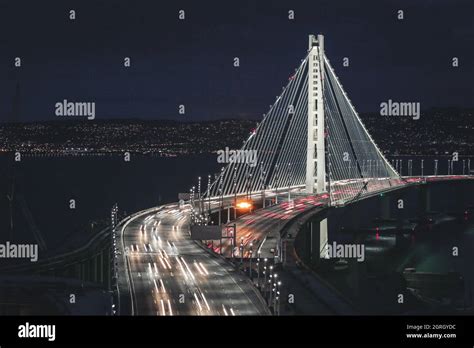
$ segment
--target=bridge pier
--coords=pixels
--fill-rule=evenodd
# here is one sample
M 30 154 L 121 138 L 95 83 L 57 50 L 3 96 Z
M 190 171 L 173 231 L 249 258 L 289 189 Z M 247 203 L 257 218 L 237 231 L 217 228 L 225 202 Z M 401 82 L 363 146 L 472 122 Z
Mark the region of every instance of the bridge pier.
M 304 259 L 308 260 L 310 264 L 314 265 L 319 264 L 321 258 L 326 258 L 326 251 L 325 247 L 328 242 L 328 221 L 327 212 L 321 214 L 321 216 L 318 220 L 310 219 L 306 222 L 304 227 L 301 229 L 302 233 L 300 232 L 302 237 L 301 244 L 303 248 L 303 252 L 300 256 Z
M 328 243 L 328 219 L 326 216 L 324 219 L 320 221 L 319 232 L 319 252 L 320 258 L 324 258 L 325 259 L 329 258 L 326 247 Z
M 392 215 L 391 212 L 391 206 L 392 201 L 391 197 L 387 195 L 384 195 L 380 197 L 381 202 L 380 203 L 380 217 L 383 219 L 390 219 Z
M 94 255 L 92 261 L 92 272 L 93 276 L 92 280 L 93 282 L 97 282 L 98 277 L 97 262 L 97 255 Z
M 403 241 L 403 225 L 404 209 L 399 209 L 397 208 L 395 213 L 396 223 L 395 244 L 396 248 L 400 247 Z M 404 196 L 400 195 L 396 195 L 395 197 L 397 203 Z
M 88 281 L 89 277 L 89 262 L 90 261 L 86 260 L 83 265 L 83 281 L 86 282 Z
M 85 266 L 83 262 L 81 262 L 80 265 L 80 278 L 83 283 L 86 279 L 85 278 Z
M 81 265 L 79 264 L 75 264 L 74 266 L 74 270 L 75 278 L 77 278 L 81 280 L 82 280 L 81 267 Z
M 100 283 L 103 283 L 104 279 L 104 272 L 103 268 L 104 264 L 103 260 L 104 256 L 103 255 L 103 251 L 101 251 L 99 260 L 99 266 L 100 274 L 99 279 Z
M 92 278 L 93 280 L 93 268 L 92 270 L 93 264 L 93 262 L 90 258 L 87 262 L 87 281 L 91 281 Z
M 418 214 L 419 218 L 423 217 L 427 212 L 431 211 L 431 190 L 428 185 L 425 184 L 420 186 L 419 191 L 419 195 Z
M 302 235 L 302 240 L 303 252 L 300 256 L 304 259 L 309 260 L 309 264 L 313 264 L 314 262 L 318 262 L 318 259 L 314 260 L 313 253 L 314 250 L 318 250 L 319 246 L 319 238 L 314 237 L 319 235 L 319 226 L 314 222 L 310 220 L 306 222 L 303 231 L 306 231 Z

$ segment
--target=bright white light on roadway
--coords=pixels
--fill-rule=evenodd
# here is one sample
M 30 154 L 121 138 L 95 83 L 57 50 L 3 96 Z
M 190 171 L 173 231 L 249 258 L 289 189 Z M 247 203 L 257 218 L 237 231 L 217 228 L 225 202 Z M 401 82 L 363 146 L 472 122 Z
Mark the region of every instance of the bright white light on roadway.
M 194 296 L 197 303 L 200 311 L 202 311 L 202 305 L 201 305 L 196 293 L 194 293 Z
M 166 315 L 165 307 L 163 299 L 160 300 L 161 304 L 162 315 Z
M 172 268 L 167 258 L 164 259 L 164 260 L 167 265 L 168 269 L 171 270 Z
M 199 264 L 203 270 L 206 275 L 208 275 L 209 274 L 207 270 L 201 262 Z
M 159 280 L 164 293 L 166 293 L 166 288 L 165 287 L 162 279 Z
M 159 259 L 161 263 L 163 268 L 166 269 L 167 269 L 167 267 L 163 260 L 163 259 L 160 255 Z
M 203 277 L 205 274 L 201 269 L 196 261 L 194 261 L 194 265 L 198 271 Z
M 179 258 L 176 255 L 176 259 L 182 271 L 183 275 L 184 275 L 186 280 L 188 279 L 188 276 Z
M 201 293 L 202 296 L 205 304 L 209 312 L 211 310 L 209 305 L 203 293 Z
M 195 277 L 192 271 L 187 264 L 183 257 L 181 257 L 181 259 L 190 275 L 193 280 L 195 280 Z

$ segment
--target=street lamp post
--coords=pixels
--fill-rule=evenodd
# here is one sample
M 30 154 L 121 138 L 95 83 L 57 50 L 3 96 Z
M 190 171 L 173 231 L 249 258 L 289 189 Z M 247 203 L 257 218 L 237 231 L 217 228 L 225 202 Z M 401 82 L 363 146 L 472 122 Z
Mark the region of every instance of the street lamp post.
M 267 291 L 267 284 L 269 272 L 269 268 L 267 267 L 267 263 L 268 259 L 266 257 L 264 260 L 264 276 L 263 283 L 261 289 L 261 290 L 264 294 L 266 301 L 268 296 Z
M 250 255 L 249 266 L 250 278 L 253 284 L 253 278 L 252 265 L 253 249 L 253 244 L 251 241 L 250 246 Z
M 267 267 L 268 266 L 264 265 L 263 270 L 263 283 L 261 287 L 261 290 L 264 294 L 266 297 L 265 289 L 266 291 L 267 274 L 268 274 Z
M 276 309 L 277 293 L 277 286 L 278 280 L 277 282 L 278 274 L 275 273 L 274 276 L 274 280 L 272 292 L 274 291 L 275 293 L 273 297 L 273 308 L 274 314 L 276 313 Z
M 234 252 L 236 245 L 236 225 L 234 222 L 233 226 L 231 238 L 231 247 L 232 245 L 231 251 L 232 257 L 232 261 L 234 261 L 235 257 Z
M 111 211 L 111 224 L 113 230 L 116 226 L 118 221 L 118 205 L 119 204 L 115 203 L 112 208 Z
M 236 220 L 237 216 L 237 190 L 236 173 L 237 169 L 238 168 L 234 167 L 233 179 L 234 197 L 234 220 Z
M 290 188 L 291 190 L 291 185 L 290 180 L 291 182 L 290 175 L 290 171 L 291 163 L 288 163 L 288 167 L 286 168 L 288 168 L 287 172 L 288 178 L 287 176 L 288 184 L 288 202 L 292 201 L 291 200 L 290 191 L 291 193 Z
M 249 197 L 249 167 L 248 165 L 246 166 L 245 181 L 246 198 L 248 201 Z
M 272 304 L 273 294 L 273 274 L 271 274 L 270 273 L 268 282 L 269 284 L 269 296 L 268 305 L 270 306 Z
M 278 204 L 278 183 L 279 185 L 278 178 L 278 164 L 276 164 L 275 167 L 275 204 Z
M 267 285 L 268 286 L 269 298 L 269 303 L 268 303 L 270 306 L 272 299 L 272 292 L 273 276 L 273 265 L 270 265 L 269 268 L 269 277 Z
M 219 208 L 218 221 L 219 227 L 222 223 L 222 218 L 223 200 L 223 181 L 224 167 L 221 168 L 221 169 L 219 181 Z
M 195 219 L 194 212 L 194 197 L 193 188 L 190 188 L 190 194 L 191 210 L 191 220 L 193 224 Z
M 231 258 L 233 262 L 234 260 L 234 247 L 235 249 L 234 240 L 234 235 L 235 231 L 232 231 L 232 234 L 230 239 L 231 247 Z
M 242 267 L 243 264 L 243 258 L 244 250 L 243 237 L 241 237 L 240 249 L 241 253 L 241 261 L 240 263 Z
M 201 189 L 201 176 L 199 176 L 198 179 L 198 193 L 199 207 L 198 212 L 199 210 L 199 214 L 202 214 L 202 206 L 201 202 L 202 204 Z
M 276 293 L 277 297 L 276 298 L 276 314 L 279 315 L 280 315 L 280 299 L 281 293 L 280 295 L 281 285 L 281 281 L 278 281 L 277 284 L 277 289 Z
M 257 287 L 260 288 L 260 252 L 258 252 L 257 255 Z
M 252 177 L 252 173 L 250 173 L 249 176 L 249 199 L 251 202 L 252 198 L 252 183 L 253 185 Z
M 211 175 L 208 175 L 207 193 L 208 197 L 208 215 L 210 218 L 211 214 L 211 200 L 210 193 L 211 179 Z

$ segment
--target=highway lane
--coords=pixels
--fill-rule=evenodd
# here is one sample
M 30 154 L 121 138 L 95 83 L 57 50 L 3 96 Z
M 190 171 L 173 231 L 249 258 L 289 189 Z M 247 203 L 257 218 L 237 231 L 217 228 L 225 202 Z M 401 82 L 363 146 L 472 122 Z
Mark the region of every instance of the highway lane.
M 316 195 L 307 195 L 302 193 L 301 189 L 291 189 L 290 200 L 286 190 L 280 190 L 278 194 L 279 203 L 265 208 L 266 209 L 259 209 L 249 214 L 241 216 L 230 224 L 236 224 L 236 244 L 233 249 L 231 239 L 223 240 L 222 247 L 222 252 L 219 242 L 214 242 L 214 251 L 219 254 L 221 251 L 224 256 L 231 257 L 233 251 L 234 257 L 241 258 L 240 245 L 243 244 L 244 254 L 244 258 L 250 257 L 250 244 L 252 243 L 253 257 L 257 257 L 259 251 L 262 258 L 274 258 L 280 232 L 286 222 L 300 214 L 308 210 L 318 206 L 322 208 L 327 206 L 329 196 L 327 193 Z M 332 186 L 332 198 L 335 199 L 341 198 L 351 190 L 346 187 L 347 182 L 343 182 Z M 380 182 L 377 181 L 370 184 L 366 189 L 370 192 L 386 188 L 386 181 Z M 233 205 L 233 199 L 229 197 L 224 200 L 223 206 Z M 266 192 L 266 198 L 275 198 L 275 192 Z M 213 201 L 210 207 L 218 209 L 218 201 Z M 254 199 L 258 200 L 261 196 L 260 192 L 253 194 Z M 355 196 L 360 190 L 351 193 Z M 351 180 L 357 182 L 361 180 Z
M 148 213 L 130 222 L 124 232 L 124 243 L 129 251 L 129 263 L 136 310 L 135 314 L 176 315 L 231 315 L 260 314 L 265 312 L 248 283 L 225 262 L 204 252 L 197 244 L 189 239 L 188 229 L 189 217 L 189 207 L 183 212 L 179 212 L 176 206 L 169 206 L 156 214 Z M 270 250 L 276 248 L 277 235 L 288 220 L 307 210 L 317 206 L 323 207 L 327 205 L 328 194 L 314 196 L 295 196 L 289 203 L 287 199 L 281 200 L 279 204 L 240 217 L 237 221 L 237 248 L 233 249 L 236 257 L 241 256 L 238 248 L 242 237 L 245 251 L 244 257 L 249 257 L 249 243 L 253 242 L 254 258 L 260 248 L 262 258 L 275 256 Z M 223 253 L 227 256 L 232 255 L 229 240 L 223 247 Z M 212 208 L 219 206 L 217 201 L 212 201 Z M 215 251 L 219 252 L 219 245 L 215 242 Z M 369 191 L 378 191 L 375 187 Z M 227 203 L 231 203 L 231 197 Z M 144 229 L 140 231 L 142 224 Z
M 123 230 L 124 249 L 130 276 L 130 284 L 136 315 L 257 315 L 266 314 L 266 309 L 247 279 L 222 259 L 209 254 L 189 238 L 189 207 L 181 211 L 175 206 L 170 206 L 156 213 L 146 213 L 131 220 Z
M 235 221 L 237 233 L 236 236 L 236 248 L 234 248 L 234 257 L 241 257 L 239 248 L 242 242 L 244 246 L 244 257 L 250 257 L 250 243 L 253 243 L 253 257 L 257 256 L 259 250 L 261 258 L 268 258 L 275 257 L 271 250 L 275 251 L 278 240 L 278 234 L 285 223 L 299 214 L 312 208 L 319 206 L 324 207 L 327 203 L 328 194 L 316 196 L 299 196 L 291 200 L 284 200 L 279 203 L 264 209 L 260 209 L 250 214 L 242 216 Z M 229 239 L 223 243 L 222 250 L 223 255 L 230 256 L 232 247 Z M 217 247 L 215 252 L 219 252 L 219 247 Z

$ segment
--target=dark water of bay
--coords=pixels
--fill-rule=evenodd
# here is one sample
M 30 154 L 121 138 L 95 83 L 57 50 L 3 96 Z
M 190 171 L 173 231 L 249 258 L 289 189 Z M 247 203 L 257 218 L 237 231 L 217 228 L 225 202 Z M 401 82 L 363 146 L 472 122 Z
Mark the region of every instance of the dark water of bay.
M 46 242 L 48 254 L 54 254 L 64 250 L 71 249 L 82 243 L 108 223 L 112 204 L 117 203 L 122 214 L 127 214 L 163 203 L 176 202 L 179 192 L 189 192 L 190 187 L 197 184 L 198 175 L 203 177 L 203 190 L 207 183 L 207 175 L 219 171 L 215 156 L 209 155 L 170 158 L 132 155 L 131 162 L 125 162 L 121 156 L 108 156 L 58 157 L 46 157 L 24 156 L 20 162 L 13 163 L 12 156 L 0 157 L 0 241 L 35 242 L 33 230 L 37 229 Z M 10 227 L 10 210 L 8 197 L 12 192 L 12 182 L 14 189 L 12 209 L 13 213 L 13 232 Z M 75 209 L 70 209 L 70 199 L 75 200 Z

